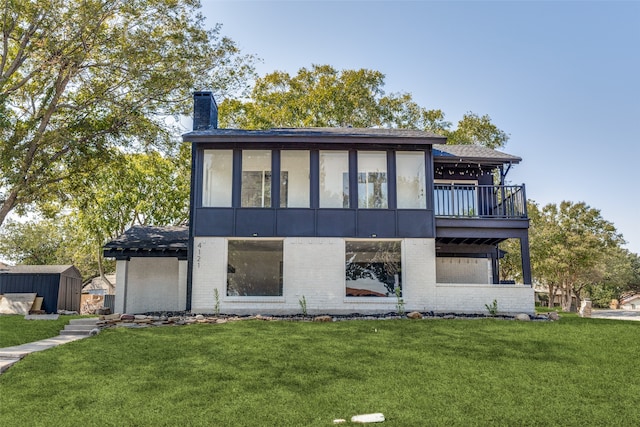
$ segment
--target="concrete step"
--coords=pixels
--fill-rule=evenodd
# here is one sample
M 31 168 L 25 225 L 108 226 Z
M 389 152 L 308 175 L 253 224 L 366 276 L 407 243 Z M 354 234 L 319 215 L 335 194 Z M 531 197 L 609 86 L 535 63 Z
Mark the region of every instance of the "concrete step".
M 90 329 L 88 330 L 70 330 L 66 329 L 61 331 L 60 330 L 60 335 L 64 335 L 63 336 L 67 335 L 86 336 L 90 336 Z
M 78 319 L 74 319 L 70 320 L 69 325 L 91 325 L 95 326 L 97 322 L 100 319 L 96 318 L 80 318 Z
M 60 335 L 77 335 L 88 336 L 90 335 L 90 331 L 96 328 L 97 318 L 84 318 L 82 319 L 72 319 L 65 327 L 60 333 Z
M 85 330 L 89 331 L 97 326 L 95 325 L 97 324 L 90 325 L 86 325 L 82 324 L 78 325 L 74 324 L 74 325 L 69 324 L 64 327 L 64 330 L 76 330 L 80 331 Z

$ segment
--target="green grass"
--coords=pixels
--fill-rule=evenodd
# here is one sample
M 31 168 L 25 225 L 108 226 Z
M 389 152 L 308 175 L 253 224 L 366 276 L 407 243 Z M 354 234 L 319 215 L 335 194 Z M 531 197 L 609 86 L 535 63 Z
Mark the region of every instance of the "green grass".
M 0 315 L 0 348 L 9 347 L 53 337 L 59 335 L 59 333 L 71 319 L 83 317 L 81 316 L 61 316 L 56 320 L 25 320 L 24 316 L 20 315 Z
M 117 329 L 29 356 L 0 376 L 0 425 L 121 426 L 331 426 L 333 419 L 380 411 L 388 418 L 383 426 L 625 426 L 640 420 L 640 371 L 636 368 L 640 349 L 640 323 L 582 318 L 564 315 L 560 322 L 520 322 L 491 319 L 473 320 L 401 320 L 310 323 L 245 321 L 220 325 L 199 325 L 131 330 Z

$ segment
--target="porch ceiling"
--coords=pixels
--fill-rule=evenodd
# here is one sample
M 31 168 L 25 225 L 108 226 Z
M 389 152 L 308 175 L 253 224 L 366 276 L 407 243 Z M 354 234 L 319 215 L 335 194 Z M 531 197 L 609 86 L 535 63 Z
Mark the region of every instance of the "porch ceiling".
M 496 245 L 507 239 L 505 238 L 491 237 L 436 237 L 436 245 L 441 244 L 455 244 L 478 245 Z

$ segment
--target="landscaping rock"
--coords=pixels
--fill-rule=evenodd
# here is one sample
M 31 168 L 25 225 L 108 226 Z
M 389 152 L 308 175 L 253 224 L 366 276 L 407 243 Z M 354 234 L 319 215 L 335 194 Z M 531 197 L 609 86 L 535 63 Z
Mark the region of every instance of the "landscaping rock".
M 423 315 L 419 312 L 415 311 L 407 314 L 407 317 L 410 319 L 422 319 L 423 317 Z
M 113 320 L 120 320 L 121 314 L 119 313 L 116 313 L 112 314 L 101 315 L 99 320 L 104 320 L 108 321 Z
M 531 319 L 531 318 L 528 314 L 524 313 L 520 313 L 515 316 L 515 320 L 522 321 L 530 321 Z
M 558 313 L 554 311 L 547 313 L 548 320 L 556 321 L 560 319 L 560 317 Z
M 135 316 L 130 314 L 123 314 L 120 316 L 120 320 L 123 321 L 131 321 L 135 320 Z
M 332 322 L 333 320 L 334 319 L 330 316 L 326 315 L 322 316 L 318 316 L 313 319 L 314 322 Z
M 384 422 L 385 420 L 385 416 L 381 413 L 374 413 L 372 414 L 367 414 L 357 415 L 352 417 L 351 420 L 352 423 L 375 423 Z
M 205 319 L 205 316 L 201 314 L 199 314 L 195 316 L 196 321 L 197 320 L 201 320 Z

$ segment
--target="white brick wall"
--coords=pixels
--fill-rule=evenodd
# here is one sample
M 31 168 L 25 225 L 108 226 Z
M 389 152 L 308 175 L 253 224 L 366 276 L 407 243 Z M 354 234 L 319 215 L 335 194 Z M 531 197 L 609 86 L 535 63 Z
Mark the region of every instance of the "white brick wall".
M 301 312 L 300 301 L 304 295 L 309 314 L 328 313 L 378 313 L 396 310 L 397 298 L 361 297 L 346 298 L 345 293 L 345 240 L 341 238 L 285 238 L 283 246 L 283 297 L 226 297 L 227 252 L 225 238 L 207 237 L 197 237 L 195 241 L 192 299 L 192 312 L 211 313 L 214 309 L 214 288 L 219 290 L 221 312 L 241 314 L 251 313 L 274 314 Z M 403 264 L 403 297 L 406 310 L 435 310 L 435 247 L 433 239 L 405 239 L 402 244 Z
M 436 289 L 436 312 L 474 313 L 488 314 L 485 305 L 491 305 L 494 299 L 497 300 L 498 311 L 503 314 L 534 313 L 534 292 L 533 287 L 524 285 L 462 284 L 437 284 Z
M 221 313 L 266 314 L 301 313 L 300 299 L 306 297 L 308 314 L 329 313 L 382 313 L 396 310 L 397 298 L 355 297 L 345 298 L 345 251 L 344 238 L 285 238 L 283 244 L 283 297 L 226 297 L 227 261 L 227 239 L 219 237 L 197 237 L 194 244 L 192 296 L 192 313 L 213 313 L 215 304 L 214 290 L 218 289 Z M 403 297 L 406 310 L 449 312 L 487 313 L 485 305 L 497 299 L 499 311 L 505 313 L 534 312 L 533 289 L 527 286 L 436 282 L 435 239 L 402 239 Z M 130 261 L 117 261 L 117 276 L 116 311 L 123 312 L 125 291 L 127 296 L 126 311 L 132 313 L 137 312 L 185 309 L 186 303 L 186 287 L 187 263 L 173 258 L 134 258 Z M 484 266 L 482 274 L 488 274 Z
M 215 305 L 215 298 L 214 289 L 218 289 L 220 300 L 225 295 L 226 289 L 227 265 L 227 258 L 226 239 L 218 237 L 196 237 L 194 241 L 192 295 L 192 302 L 191 309 L 193 312 L 212 313 Z
M 403 258 L 402 262 L 403 274 L 403 298 L 406 310 L 429 311 L 435 310 L 436 280 L 435 249 L 435 239 L 404 239 L 402 249 Z
M 184 310 L 186 306 L 186 261 L 180 261 L 176 258 L 165 257 L 157 258 L 133 258 L 129 261 L 116 261 L 116 287 L 115 312 L 139 313 L 155 311 L 175 311 Z

